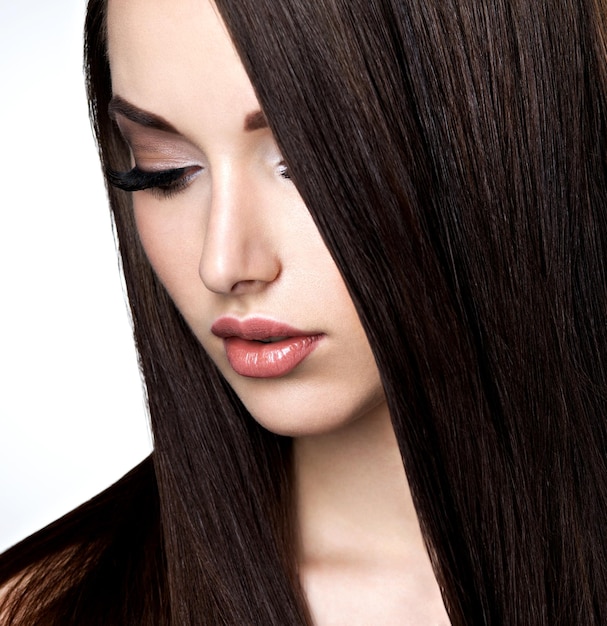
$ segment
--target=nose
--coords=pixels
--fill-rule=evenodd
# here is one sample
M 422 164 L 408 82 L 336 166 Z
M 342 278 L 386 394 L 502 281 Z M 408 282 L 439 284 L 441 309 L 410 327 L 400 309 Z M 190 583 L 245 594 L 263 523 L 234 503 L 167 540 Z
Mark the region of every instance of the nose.
M 212 191 L 199 267 L 200 278 L 209 290 L 219 294 L 234 295 L 259 291 L 275 280 L 280 273 L 281 267 L 268 217 L 264 213 L 263 196 L 254 180 L 238 173 L 232 169 L 227 168 L 224 172 L 213 179 Z

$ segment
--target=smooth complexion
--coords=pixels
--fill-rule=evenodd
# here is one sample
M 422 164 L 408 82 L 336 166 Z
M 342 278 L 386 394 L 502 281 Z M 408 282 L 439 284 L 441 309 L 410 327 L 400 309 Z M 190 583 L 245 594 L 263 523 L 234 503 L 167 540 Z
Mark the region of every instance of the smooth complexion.
M 134 162 L 141 170 L 156 172 L 176 168 L 188 168 L 190 178 L 186 187 L 165 198 L 153 190 L 135 192 L 133 201 L 138 230 L 150 262 L 193 331 L 253 416 L 268 429 L 288 436 L 326 432 L 384 406 L 383 392 L 374 359 L 345 285 L 292 181 L 284 177 L 285 167 L 269 128 L 244 124 L 260 110 L 254 91 L 214 9 L 203 2 L 110 2 L 110 46 L 113 92 L 130 104 L 165 120 L 164 131 L 140 125 L 117 111 L 115 117 L 132 150 Z M 223 340 L 212 332 L 213 325 L 225 316 L 242 322 L 255 318 L 288 325 L 308 335 L 324 335 L 316 348 L 288 378 L 261 379 L 239 375 L 230 365 Z
M 258 104 L 252 87 L 214 6 L 207 0 L 110 0 L 108 18 L 109 49 L 114 99 L 111 112 L 130 147 L 135 171 L 121 179 L 123 186 L 151 188 L 133 192 L 133 203 L 139 235 L 151 264 L 199 341 L 256 420 L 274 432 L 294 437 L 300 574 L 316 624 L 448 624 L 420 533 L 374 359 L 343 280 L 294 185 Z

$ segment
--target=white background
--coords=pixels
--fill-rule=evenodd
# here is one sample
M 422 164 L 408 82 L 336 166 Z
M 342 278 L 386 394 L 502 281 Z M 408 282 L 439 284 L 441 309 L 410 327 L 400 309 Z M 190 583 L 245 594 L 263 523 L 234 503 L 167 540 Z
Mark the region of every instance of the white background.
M 88 120 L 82 70 L 82 28 L 86 0 L 0 0 L 0 551 L 76 506 L 119 478 L 147 454 L 151 448 L 139 378 L 103 185 Z

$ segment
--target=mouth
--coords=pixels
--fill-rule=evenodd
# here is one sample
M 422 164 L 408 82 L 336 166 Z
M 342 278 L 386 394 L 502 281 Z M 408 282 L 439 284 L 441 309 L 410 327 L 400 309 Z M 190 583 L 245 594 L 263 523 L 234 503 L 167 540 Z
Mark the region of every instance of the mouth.
M 211 328 L 213 334 L 223 339 L 226 356 L 233 370 L 240 375 L 253 378 L 275 378 L 283 376 L 294 370 L 317 346 L 319 341 L 324 335 L 320 333 L 310 333 L 270 320 L 255 318 L 242 321 L 225 317 L 217 320 Z
M 266 343 L 264 344 L 272 343 L 276 343 L 282 341 L 289 338 L 286 336 L 282 336 L 284 337 L 273 337 L 266 339 L 255 340 L 255 341 L 259 341 L 261 343 Z

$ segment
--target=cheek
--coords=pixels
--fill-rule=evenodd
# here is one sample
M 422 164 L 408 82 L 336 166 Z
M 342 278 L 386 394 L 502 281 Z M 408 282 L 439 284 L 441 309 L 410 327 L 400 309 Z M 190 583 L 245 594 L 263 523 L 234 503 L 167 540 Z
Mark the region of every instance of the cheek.
M 162 202 L 152 198 L 139 198 L 135 197 L 133 201 L 134 216 L 139 237 L 147 257 L 154 271 L 178 307 L 185 314 L 183 307 L 188 308 L 188 303 L 200 295 L 198 269 L 204 234 L 202 227 L 196 227 L 197 220 L 185 219 L 183 213 L 162 206 Z

